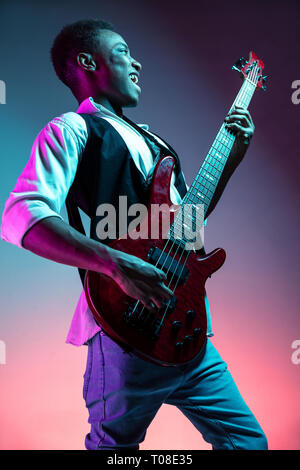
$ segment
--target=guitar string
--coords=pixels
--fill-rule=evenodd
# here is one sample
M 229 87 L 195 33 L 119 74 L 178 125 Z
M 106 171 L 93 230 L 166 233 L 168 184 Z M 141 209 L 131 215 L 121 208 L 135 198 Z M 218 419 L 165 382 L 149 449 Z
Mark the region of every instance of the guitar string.
M 248 92 L 241 89 L 238 94 L 235 101 L 230 109 L 234 106 L 234 104 L 242 97 L 239 95 L 244 95 Z M 222 126 L 215 140 L 217 140 L 218 136 L 221 134 L 224 129 L 224 126 Z M 195 200 L 195 195 L 193 195 L 192 199 L 189 200 L 192 202 L 196 201 Z M 183 204 L 187 202 L 183 200 L 184 201 L 180 204 Z M 162 255 L 163 254 L 161 254 L 158 260 L 159 261 Z M 188 192 L 187 194 L 184 198 L 185 200 L 187 195 L 188 197 Z M 232 143 L 234 142 L 235 138 L 233 138 Z M 175 218 L 175 222 L 176 224 L 176 220 Z M 171 249 L 173 246 L 172 244 L 172 246 Z M 226 145 L 225 147 L 227 147 Z M 169 239 L 168 241 L 170 241 Z M 230 150 L 231 152 L 231 149 Z M 192 187 L 191 188 L 192 190 Z M 163 265 L 164 267 L 164 264 Z
M 245 84 L 245 87 L 242 92 L 238 94 L 236 99 L 234 102 L 232 108 L 234 104 L 239 102 L 239 100 L 242 102 L 247 93 L 247 87 Z M 179 280 L 184 268 L 188 258 L 190 254 L 190 252 L 188 252 L 181 268 L 181 273 L 178 275 L 177 280 L 174 287 L 173 292 L 176 290 Z M 168 309 L 168 305 L 166 309 L 160 323 L 159 328 L 160 329 Z M 173 280 L 176 270 L 175 270 L 170 280 L 168 287 L 170 287 L 171 284 Z M 177 260 L 177 265 L 180 265 L 181 258 L 182 258 L 184 251 L 182 251 L 181 256 L 180 255 L 178 262 Z M 176 256 L 178 250 L 178 246 L 177 249 L 174 256 Z M 223 130 L 224 126 L 221 126 L 221 131 Z M 254 76 L 255 71 L 253 71 L 252 75 Z M 233 143 L 235 139 L 234 137 L 233 141 Z M 251 75 L 251 79 L 253 78 Z
M 231 110 L 235 104 L 240 100 L 242 100 L 247 93 L 247 87 L 245 84 L 245 88 L 241 88 L 234 102 L 230 109 Z M 176 267 L 169 283 L 168 287 L 170 286 L 174 277 L 177 267 L 180 263 L 184 251 L 182 251 L 180 258 L 177 262 L 177 266 Z M 157 266 L 168 244 L 171 240 L 169 239 L 166 243 L 157 261 L 155 266 Z M 162 270 L 168 258 L 170 252 L 174 246 L 175 242 L 173 241 L 168 253 L 161 268 Z M 219 136 L 224 130 L 224 123 L 220 129 L 215 140 L 217 140 Z M 167 311 L 169 306 L 170 300 L 166 306 L 165 312 L 161 320 L 160 327 Z M 254 74 L 255 68 L 253 68 L 249 76 L 249 80 L 253 78 Z M 177 249 L 172 259 L 174 261 L 179 248 L 177 245 Z M 137 317 L 140 318 L 145 308 L 145 305 Z M 169 268 L 165 274 L 168 274 L 173 263 L 172 261 Z M 173 292 L 174 293 L 178 283 L 180 276 L 179 276 Z M 184 265 L 185 265 L 190 253 L 188 252 Z M 134 309 L 133 314 L 137 306 L 140 301 L 139 300 L 136 304 Z M 195 194 L 191 200 L 192 203 L 195 199 Z M 235 137 L 234 137 L 231 143 L 234 144 Z M 182 273 L 184 266 L 183 266 L 180 273 Z M 175 218 L 175 225 L 176 223 L 176 216 Z M 185 200 L 187 195 L 184 197 Z M 183 201 L 184 204 L 184 199 Z
M 157 266 L 167 247 L 167 245 L 172 241 L 169 239 L 166 244 L 161 253 L 156 263 L 156 267 Z M 161 267 L 162 270 L 165 265 L 165 263 L 174 245 L 174 240 L 169 249 L 169 251 Z M 139 319 L 142 315 L 144 311 L 145 307 L 143 307 L 136 318 Z M 177 266 L 176 267 L 173 275 L 170 281 L 169 285 L 171 284 L 179 262 L 177 262 Z M 135 307 L 132 312 L 133 314 L 136 308 L 137 308 L 139 301 L 138 301 L 135 306 Z M 175 253 L 175 257 L 176 256 L 179 246 L 177 249 Z M 176 220 L 175 219 L 175 225 L 179 223 Z M 169 305 L 167 302 L 166 310 L 167 310 Z M 192 202 L 195 196 L 191 199 L 191 203 Z M 170 269 L 170 268 L 167 271 L 167 275 Z M 180 259 L 181 261 L 181 257 L 182 257 L 181 255 Z M 175 259 L 173 256 L 173 260 Z M 172 264 L 171 262 L 170 266 L 171 268 L 171 264 Z
M 239 101 L 242 102 L 244 98 L 247 94 L 247 86 L 245 86 L 245 88 L 239 97 L 239 92 L 231 108 L 230 108 L 231 110 L 236 102 L 236 105 Z M 190 251 L 189 251 L 182 265 L 180 274 L 178 275 L 177 280 L 174 287 L 173 293 L 174 293 L 177 287 L 179 280 L 184 268 L 190 254 Z M 160 327 L 158 328 L 161 328 L 164 319 L 167 312 L 167 308 L 166 308 L 160 323 Z M 251 72 L 251 79 L 254 78 L 255 73 L 256 71 L 256 67 L 253 68 Z M 175 270 L 170 280 L 168 287 L 170 286 L 174 277 L 176 270 Z M 184 251 L 182 251 L 177 263 L 178 264 L 180 265 L 180 262 Z M 226 125 L 222 124 L 221 129 L 225 126 Z M 175 257 L 178 250 L 178 247 L 175 254 Z M 233 141 L 234 142 L 235 138 Z
M 162 251 L 157 261 L 155 266 L 157 266 L 167 247 L 167 246 L 171 241 L 172 240 L 168 239 L 165 246 Z M 165 265 L 166 261 L 168 258 L 169 254 L 173 247 L 175 242 L 173 242 L 170 247 L 165 260 L 162 265 L 162 269 Z M 185 203 L 186 195 L 181 203 L 182 204 L 184 204 Z M 191 199 L 191 201 L 192 203 L 195 198 L 195 197 L 193 194 L 193 199 Z M 238 97 L 240 93 L 241 95 L 242 89 L 239 90 L 239 91 Z M 175 223 L 175 226 L 177 222 L 175 217 L 174 225 Z M 190 189 L 192 190 L 193 186 L 193 184 Z M 220 131 L 217 136 L 217 138 L 220 133 Z M 169 271 L 168 269 L 167 274 Z M 142 312 L 141 310 L 140 315 Z M 188 193 L 187 194 L 188 196 Z
M 168 274 L 173 264 L 173 261 L 177 261 L 177 263 L 172 276 L 168 285 L 170 287 L 177 269 L 180 264 L 181 259 L 184 253 L 187 253 L 184 263 L 181 268 L 181 272 L 178 276 L 177 281 L 172 292 L 174 293 L 177 286 L 185 265 L 190 254 L 190 251 L 182 250 L 179 260 L 174 259 L 177 254 L 180 245 L 178 245 L 169 267 L 166 274 Z M 245 87 L 241 87 L 241 88 L 234 102 L 230 109 L 231 110 L 236 103 L 240 100 L 241 102 L 248 92 L 246 84 Z M 170 301 L 167 302 L 165 310 L 160 322 L 159 329 L 161 328 L 164 319 L 166 314 L 169 307 Z M 168 239 L 157 261 L 155 266 L 157 266 L 167 247 L 167 246 L 171 240 Z M 248 83 L 253 79 L 256 71 L 256 67 L 250 71 L 249 80 L 247 76 L 246 79 Z M 170 252 L 174 246 L 175 242 L 174 240 L 169 250 L 161 267 L 162 270 L 168 258 Z M 224 125 L 223 123 L 216 137 L 215 142 L 223 131 L 224 133 Z M 182 201 L 181 205 L 184 205 L 184 200 L 188 199 L 189 191 Z M 137 306 L 141 301 L 138 300 L 131 314 L 133 314 Z M 137 317 L 140 318 L 145 308 L 144 305 L 141 311 Z M 195 202 L 195 195 L 191 195 L 193 196 L 189 202 Z M 173 226 L 177 224 L 176 215 L 173 224 Z M 229 139 L 233 145 L 235 139 L 235 135 L 233 140 Z M 201 168 L 197 176 L 200 176 Z M 223 147 L 228 147 L 223 144 Z M 196 176 L 195 180 L 198 178 Z

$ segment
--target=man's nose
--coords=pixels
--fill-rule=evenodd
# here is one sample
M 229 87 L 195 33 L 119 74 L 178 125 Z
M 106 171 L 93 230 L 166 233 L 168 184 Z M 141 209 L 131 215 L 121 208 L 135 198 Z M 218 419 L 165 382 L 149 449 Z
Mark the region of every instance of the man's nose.
M 134 59 L 132 59 L 132 66 L 139 72 L 141 71 L 142 67 L 142 66 L 139 62 Z

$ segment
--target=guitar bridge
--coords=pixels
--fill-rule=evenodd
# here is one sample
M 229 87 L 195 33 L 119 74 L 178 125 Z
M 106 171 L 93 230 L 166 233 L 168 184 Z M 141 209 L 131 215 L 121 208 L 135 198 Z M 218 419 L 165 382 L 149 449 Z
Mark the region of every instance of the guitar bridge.
M 173 296 L 166 306 L 156 310 L 161 313 L 161 318 L 157 317 L 155 313 L 151 312 L 142 304 L 138 301 L 132 302 L 126 312 L 124 313 L 123 318 L 127 325 L 135 329 L 140 333 L 152 340 L 156 340 L 159 336 L 160 331 L 163 324 L 162 321 L 163 315 L 171 312 L 175 309 L 176 303 L 176 298 L 177 297 Z

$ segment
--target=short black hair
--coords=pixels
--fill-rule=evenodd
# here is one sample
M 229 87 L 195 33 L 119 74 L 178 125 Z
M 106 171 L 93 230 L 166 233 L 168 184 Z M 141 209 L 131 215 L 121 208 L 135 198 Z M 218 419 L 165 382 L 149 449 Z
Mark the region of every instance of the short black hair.
M 78 53 L 85 52 L 96 53 L 99 49 L 99 30 L 106 30 L 115 31 L 114 25 L 104 20 L 96 19 L 90 19 L 86 20 L 81 20 L 65 26 L 56 37 L 51 48 L 51 60 L 58 78 L 67 86 L 72 89 L 72 86 L 74 82 L 74 69 L 76 65 L 76 57 Z

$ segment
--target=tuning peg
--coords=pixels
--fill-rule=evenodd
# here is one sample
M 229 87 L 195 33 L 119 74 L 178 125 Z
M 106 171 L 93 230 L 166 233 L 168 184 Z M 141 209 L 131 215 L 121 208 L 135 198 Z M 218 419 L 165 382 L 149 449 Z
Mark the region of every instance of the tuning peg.
M 266 85 L 262 85 L 262 90 L 265 91 L 266 91 L 267 88 Z
M 241 58 L 236 62 L 239 64 L 239 66 L 243 67 L 249 62 L 243 57 Z
M 266 83 L 268 76 L 267 75 L 262 77 L 262 82 L 265 83 Z
M 236 70 L 240 72 L 241 71 L 241 67 L 242 69 L 248 62 L 243 57 L 239 59 L 232 67 L 233 70 Z

